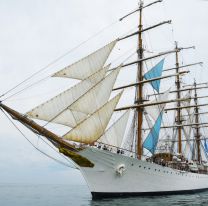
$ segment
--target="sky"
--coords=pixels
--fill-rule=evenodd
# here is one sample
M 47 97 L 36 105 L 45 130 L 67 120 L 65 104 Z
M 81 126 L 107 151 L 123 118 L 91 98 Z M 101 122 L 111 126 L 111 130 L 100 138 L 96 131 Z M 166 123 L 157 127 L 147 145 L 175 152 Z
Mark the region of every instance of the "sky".
M 137 14 L 130 17 L 119 24 L 118 19 L 137 7 L 137 0 L 92 0 L 88 1 L 78 0 L 0 0 L 0 95 L 4 93 L 35 72 L 49 64 L 62 55 L 70 51 L 66 56 L 46 69 L 26 84 L 26 85 L 47 77 L 54 72 L 88 54 L 94 50 L 119 37 L 135 29 L 138 22 L 138 18 Z M 206 82 L 208 75 L 207 67 L 208 63 L 207 53 L 208 45 L 208 2 L 201 0 L 164 0 L 163 3 L 155 5 L 150 8 L 145 10 L 144 27 L 166 20 L 172 19 L 172 25 L 166 25 L 159 29 L 145 36 L 147 49 L 155 52 L 173 49 L 174 41 L 178 41 L 180 46 L 196 46 L 196 50 L 187 51 L 182 53 L 180 60 L 181 64 L 204 61 L 204 68 L 196 67 L 191 74 L 186 77 L 186 80 L 192 82 L 194 78 L 202 82 Z M 55 184 L 86 184 L 79 172 L 73 169 L 63 166 L 44 156 L 34 149 L 18 132 L 7 119 L 1 111 L 0 114 L 0 183 L 32 183 Z M 4 103 L 24 113 L 39 103 L 53 96 L 57 92 L 62 90 L 75 83 L 73 80 L 65 80 L 61 81 L 49 80 L 39 85 L 9 99 Z M 64 161 L 60 156 L 44 144 L 25 128 L 18 124 L 21 129 L 29 138 L 34 144 L 53 156 Z M 137 45 L 133 44 L 133 40 L 129 40 L 121 45 L 117 46 L 112 56 L 112 59 L 128 50 L 135 49 Z M 120 76 L 120 83 L 126 82 L 127 75 Z M 73 48 L 81 44 L 78 49 L 72 51 Z M 129 78 L 134 78 L 130 71 Z M 145 4 L 152 1 L 146 0 Z M 168 62 L 166 66 L 170 66 Z M 90 38 L 86 43 L 85 41 Z

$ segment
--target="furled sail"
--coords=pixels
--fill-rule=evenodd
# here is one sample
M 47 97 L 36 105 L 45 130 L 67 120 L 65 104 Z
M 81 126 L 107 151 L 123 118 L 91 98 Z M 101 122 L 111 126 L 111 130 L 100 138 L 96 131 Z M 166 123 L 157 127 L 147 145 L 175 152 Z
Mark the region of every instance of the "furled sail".
M 109 145 L 114 146 L 120 148 L 121 148 L 122 143 L 126 128 L 129 116 L 130 110 L 126 112 L 104 133 L 98 141 L 99 142 Z
M 143 147 L 150 151 L 153 155 L 155 153 L 156 147 L 158 142 L 159 136 L 162 120 L 163 112 L 161 112 L 156 121 L 149 134 L 145 140 L 143 144 Z
M 155 66 L 149 71 L 145 74 L 144 73 L 144 78 L 147 80 L 156 78 L 161 77 L 163 69 L 165 59 L 162 60 Z M 156 81 L 151 81 L 150 83 L 155 90 L 159 93 L 160 87 L 160 80 L 154 80 Z
M 52 77 L 59 77 L 72 78 L 82 80 L 87 78 L 96 72 L 103 67 L 109 56 L 115 45 L 117 41 L 118 40 L 115 40 L 107 45 L 91 54 L 75 63 L 69 66 L 68 66 L 52 75 Z
M 87 117 L 87 115 L 94 113 L 94 112 L 105 104 L 109 99 L 115 82 L 120 69 L 118 68 L 110 73 L 103 79 L 97 84 L 88 91 L 74 102 L 66 108 L 53 119 L 52 122 L 62 124 L 67 126 L 74 127 Z
M 106 75 L 106 71 L 109 69 L 110 65 L 100 70 L 99 71 L 67 90 L 63 92 L 55 97 L 40 105 L 31 110 L 26 114 L 32 118 L 48 121 L 52 121 L 55 118 L 61 113 L 70 105 L 74 102 L 89 90 L 96 84 L 102 80 L 105 76 Z
M 65 135 L 62 137 L 65 139 L 83 143 L 90 144 L 96 141 L 102 136 L 110 120 L 115 108 L 119 101 L 122 94 L 123 93 L 120 93 L 108 102 L 102 107 L 83 121 Z

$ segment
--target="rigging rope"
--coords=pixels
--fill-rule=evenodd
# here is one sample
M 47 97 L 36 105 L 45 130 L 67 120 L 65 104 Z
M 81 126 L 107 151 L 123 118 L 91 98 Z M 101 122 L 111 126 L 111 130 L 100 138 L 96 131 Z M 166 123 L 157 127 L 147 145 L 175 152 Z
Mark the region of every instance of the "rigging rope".
M 87 39 L 76 46 L 68 51 L 51 62 L 47 65 L 36 72 L 34 73 L 30 76 L 15 86 L 10 89 L 0 96 L 0 98 L 3 97 L 17 88 L 31 79 L 38 74 L 46 70 L 46 69 L 54 64 L 66 56 L 80 47 L 89 41 L 97 36 L 104 31 L 116 24 L 120 22 L 121 21 L 115 20 L 117 21 L 113 22 L 99 31 L 93 35 L 91 36 Z M 27 87 L 15 93 L 8 97 L 1 101 L 4 101 L 9 98 L 17 94 L 18 94 L 28 88 L 29 87 Z M 33 84 L 29 86 L 30 87 L 50 77 L 47 77 L 43 79 L 38 81 L 39 82 L 33 83 Z
M 29 85 L 15 93 L 2 100 L 2 102 L 7 100 L 14 96 L 15 96 L 30 88 L 33 87 L 33 86 L 38 84 L 48 79 L 50 76 L 46 77 L 34 83 Z M 2 94 L 1 98 L 3 96 Z
M 30 141 L 26 136 L 17 126 L 9 117 L 2 109 L 1 110 L 3 113 L 11 123 L 19 132 L 32 146 L 34 148 L 42 154 L 58 163 L 70 168 L 74 169 L 78 169 L 78 168 L 74 166 L 74 167 L 68 164 L 67 164 L 64 162 L 55 158 L 41 150 Z M 41 140 L 42 140 L 51 148 L 60 155 L 61 155 L 62 158 L 63 156 L 53 148 L 41 138 Z M 68 162 L 73 163 L 71 162 L 67 159 L 64 157 Z M 40 137 L 39 135 L 36 136 Z
M 86 43 L 97 36 L 101 33 L 114 25 L 120 21 L 116 21 L 112 23 L 90 37 L 86 40 L 81 43 L 56 59 L 50 63 L 46 66 L 41 69 L 33 74 L 23 81 L 0 96 L 0 98 L 4 96 L 14 90 L 20 86 L 24 83 L 31 79 L 38 74 L 42 72 L 66 56 L 80 47 L 84 44 Z M 7 100 L 14 96 L 15 96 L 32 87 L 46 80 L 52 76 L 48 76 L 35 82 L 31 84 L 27 85 L 22 89 L 14 93 L 2 100 L 2 102 Z M 130 29 L 129 31 L 124 33 L 124 36 L 127 32 L 128 33 L 134 29 Z
M 200 139 L 200 141 L 201 145 L 205 154 L 206 159 L 208 162 L 208 154 L 204 146 L 204 145 Z M 205 135 L 206 133 L 205 129 L 203 126 L 202 129 L 204 133 Z M 199 116 L 200 122 L 203 122 L 201 116 Z M 206 135 L 205 138 L 203 139 L 206 139 Z
M 146 45 L 148 45 L 148 41 L 149 40 L 149 43 L 151 51 L 154 51 L 151 40 L 150 36 L 150 32 L 149 31 L 145 32 L 148 34 L 143 36 L 145 37 L 144 38 Z M 164 124 L 164 122 L 170 122 L 168 116 L 168 115 L 163 114 L 162 123 L 163 126 Z M 164 132 L 166 135 L 167 137 L 169 134 L 169 130 L 167 129 L 165 129 Z M 150 60 L 151 66 L 151 68 L 153 68 L 155 64 L 154 65 L 152 60 Z M 149 71 L 147 62 L 145 62 L 146 67 L 147 71 L 145 72 Z M 147 118 L 149 118 L 145 116 L 146 118 L 147 124 L 148 122 L 148 126 L 150 129 L 150 123 L 149 125 Z M 151 90 L 152 90 L 155 95 L 156 93 L 156 92 L 151 86 Z M 147 20 L 144 14 L 144 22 L 148 21 Z M 161 106 L 160 105 L 157 106 L 158 108 L 159 111 L 161 108 Z M 162 58 L 166 59 L 169 55 L 165 55 L 166 56 Z M 158 100 L 157 96 L 155 96 L 156 100 Z M 167 120 L 168 121 L 164 121 L 165 117 Z M 149 39 L 147 41 L 147 37 Z M 153 127 L 151 124 L 151 128 Z M 153 132 L 155 132 L 154 130 Z

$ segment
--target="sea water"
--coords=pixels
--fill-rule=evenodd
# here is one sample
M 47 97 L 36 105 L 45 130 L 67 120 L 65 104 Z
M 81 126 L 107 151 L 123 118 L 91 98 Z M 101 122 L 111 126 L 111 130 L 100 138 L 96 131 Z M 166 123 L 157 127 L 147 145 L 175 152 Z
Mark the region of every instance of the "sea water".
M 86 185 L 55 185 L 25 184 L 0 184 L 0 206 L 127 206 L 174 206 L 191 206 L 193 205 L 208 206 L 208 192 L 206 192 L 190 195 L 161 196 L 159 197 L 146 197 L 126 198 L 114 199 L 92 200 L 91 195 Z

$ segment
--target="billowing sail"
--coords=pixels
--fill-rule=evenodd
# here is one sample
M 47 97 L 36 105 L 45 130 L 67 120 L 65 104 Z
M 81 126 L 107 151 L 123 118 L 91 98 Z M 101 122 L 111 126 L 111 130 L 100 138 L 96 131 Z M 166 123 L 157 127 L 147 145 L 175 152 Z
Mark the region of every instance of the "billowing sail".
M 161 77 L 164 64 L 164 60 L 166 59 L 161 60 L 156 66 L 155 66 L 149 71 L 145 74 L 144 73 L 144 78 L 147 80 L 156 78 Z M 156 81 L 151 81 L 150 83 L 155 90 L 159 93 L 160 87 L 160 80 L 154 80 Z
M 91 54 L 75 63 L 69 66 L 68 66 L 52 75 L 52 77 L 59 77 L 72 78 L 82 80 L 87 78 L 96 72 L 103 67 L 109 56 L 115 45 L 117 41 L 118 40 L 115 40 L 107 45 Z
M 106 131 L 98 141 L 99 142 L 109 145 L 114 146 L 120 148 L 121 148 L 122 143 L 126 128 L 129 116 L 130 111 L 127 111 Z
M 156 147 L 158 142 L 159 136 L 162 120 L 163 112 L 161 112 L 156 121 L 154 125 L 150 131 L 149 135 L 148 135 L 143 144 L 143 147 L 150 151 L 153 155 L 155 153 Z
M 62 124 L 67 126 L 74 127 L 87 117 L 87 115 L 94 113 L 94 112 L 106 103 L 109 99 L 115 82 L 120 69 L 118 68 L 109 74 L 102 80 L 83 95 L 73 103 L 64 110 L 52 120 L 52 122 Z
M 65 139 L 83 143 L 90 144 L 98 140 L 103 134 L 110 120 L 115 108 L 118 103 L 122 93 L 120 93 L 112 99 L 102 107 L 79 124 L 65 135 L 62 137 Z
M 95 112 L 96 110 L 107 102 L 109 98 L 116 80 L 119 72 L 121 68 L 117 68 L 119 69 L 116 69 L 106 76 L 105 79 L 104 79 L 91 89 L 90 91 L 83 95 L 83 96 L 70 106 L 70 109 L 76 111 L 82 112 L 87 114 L 92 113 L 93 109 Z
M 109 66 L 106 67 L 100 70 L 88 78 L 82 81 L 71 88 L 63 92 L 55 97 L 44 103 L 36 107 L 27 113 L 27 115 L 33 118 L 47 121 L 51 121 L 64 111 L 65 109 L 79 98 L 89 90 L 96 84 L 102 80 L 105 76 L 106 72 L 109 68 Z

